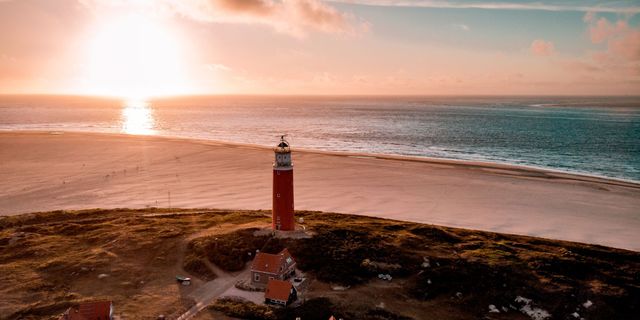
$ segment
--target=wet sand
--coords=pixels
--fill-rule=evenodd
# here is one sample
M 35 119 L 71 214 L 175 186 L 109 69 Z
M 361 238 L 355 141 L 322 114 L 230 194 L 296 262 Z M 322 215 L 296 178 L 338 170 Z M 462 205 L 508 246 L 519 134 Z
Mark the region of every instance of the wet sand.
M 296 210 L 315 210 L 359 214 L 409 221 L 599 244 L 640 251 L 640 184 L 505 165 L 416 158 L 293 150 Z M 5 215 L 62 209 L 166 206 L 192 208 L 271 209 L 271 165 L 274 156 L 271 149 L 253 146 L 163 137 L 81 133 L 1 132 L 0 137 L 0 214 Z

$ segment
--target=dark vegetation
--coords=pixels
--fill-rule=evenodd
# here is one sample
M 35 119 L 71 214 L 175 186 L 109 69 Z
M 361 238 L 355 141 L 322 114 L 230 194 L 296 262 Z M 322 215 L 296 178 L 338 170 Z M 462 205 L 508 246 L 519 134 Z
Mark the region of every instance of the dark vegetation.
M 258 211 L 172 210 L 151 208 L 140 210 L 121 209 L 107 210 L 59 211 L 27 214 L 0 218 L 0 319 L 39 319 L 60 314 L 71 305 L 84 300 L 108 298 L 113 300 L 118 314 L 131 318 L 154 318 L 159 314 L 171 315 L 178 314 L 190 306 L 191 301 L 184 300 L 175 281 L 185 237 L 199 231 L 216 225 L 237 224 L 264 219 L 266 215 Z M 184 264 L 192 272 L 211 278 L 215 276 L 206 266 L 203 257 L 192 255 L 184 257 Z
M 363 230 L 355 230 L 336 228 L 331 228 L 327 230 L 318 230 L 316 235 L 309 239 L 282 239 L 269 236 L 254 236 L 256 229 L 246 229 L 233 232 L 225 235 L 196 239 L 190 243 L 189 248 L 193 253 L 202 253 L 213 263 L 227 271 L 236 271 L 241 269 L 247 261 L 251 260 L 253 254 L 258 250 L 269 253 L 277 253 L 286 247 L 294 255 L 299 267 L 303 270 L 315 271 L 317 278 L 323 281 L 332 282 L 349 285 L 361 283 L 376 276 L 381 272 L 390 273 L 395 276 L 406 276 L 415 271 L 422 259 L 413 255 L 411 251 L 395 246 L 388 242 L 394 236 L 367 233 Z M 379 267 L 367 266 L 362 262 L 366 259 L 376 262 Z
M 202 258 L 201 252 L 196 252 L 192 247 L 191 243 L 188 253 L 184 255 L 183 262 L 183 269 L 193 275 L 195 275 L 199 278 L 205 281 L 209 281 L 214 280 L 216 276 L 214 272 L 208 267 L 205 261 L 206 258 Z
M 308 239 L 285 239 L 263 236 L 254 236 L 254 230 L 242 230 L 221 236 L 199 239 L 199 246 L 204 246 L 219 266 L 228 270 L 237 270 L 242 263 L 249 260 L 247 253 L 259 249 L 265 252 L 276 253 L 286 246 L 295 258 L 300 269 L 312 273 L 318 280 L 343 285 L 359 285 L 375 279 L 379 273 L 390 274 L 395 278 L 409 279 L 410 285 L 406 289 L 407 297 L 417 301 L 448 300 L 470 311 L 479 317 L 486 316 L 489 304 L 517 313 L 522 306 L 513 301 L 519 296 L 533 300 L 532 308 L 539 307 L 547 311 L 556 318 L 563 318 L 575 312 L 593 319 L 630 319 L 640 312 L 640 253 L 597 246 L 520 236 L 397 222 L 386 220 L 325 213 L 299 213 L 316 236 Z M 396 319 L 380 311 L 367 311 L 357 314 L 357 318 L 364 318 L 367 314 L 385 319 Z M 230 248 L 239 248 L 233 258 L 220 253 Z M 589 299 L 595 305 L 587 309 L 581 305 Z
M 326 320 L 333 316 L 337 319 L 388 320 L 411 320 L 412 318 L 401 316 L 380 308 L 366 309 L 359 308 L 355 309 L 343 305 L 335 304 L 329 299 L 325 298 L 315 298 L 307 301 L 299 306 L 291 308 L 273 308 L 248 302 L 229 299 L 219 299 L 213 304 L 209 306 L 209 310 L 219 311 L 230 317 L 253 320 L 260 320 L 293 319 L 300 318 L 306 320 Z
M 207 259 L 224 270 L 229 271 L 237 271 L 242 270 L 246 262 L 250 261 L 257 250 L 261 249 L 270 237 L 266 236 L 256 236 L 252 235 L 259 229 L 253 228 L 249 228 L 240 230 L 219 236 L 219 235 L 196 239 L 190 242 L 188 246 L 188 254 L 194 254 L 194 256 L 200 256 Z
M 348 319 L 404 319 L 525 318 L 514 298 L 521 296 L 532 300 L 531 307 L 539 307 L 549 312 L 553 319 L 571 319 L 573 311 L 587 319 L 634 319 L 640 311 L 640 253 L 598 246 L 528 237 L 443 227 L 356 216 L 314 212 L 296 212 L 315 236 L 301 239 L 284 239 L 265 235 L 255 236 L 257 229 L 239 225 L 247 223 L 265 223 L 269 221 L 269 212 L 259 211 L 172 210 L 162 209 L 130 210 L 112 210 L 60 211 L 0 218 L 0 306 L 0 319 L 38 319 L 59 314 L 72 304 L 87 299 L 108 298 L 114 300 L 117 314 L 129 318 L 154 318 L 159 314 L 178 315 L 193 303 L 184 300 L 174 277 L 181 266 L 194 277 L 206 280 L 216 276 L 207 265 L 212 263 L 228 271 L 240 270 L 252 257 L 256 250 L 275 253 L 287 247 L 301 268 L 319 282 L 352 287 L 340 293 L 329 291 L 321 293 L 327 297 L 309 295 L 305 303 L 296 308 L 276 309 L 228 300 L 220 301 L 211 308 L 235 317 L 263 319 L 327 319 L 331 315 Z M 388 301 L 385 308 L 374 307 L 379 302 L 357 296 L 364 293 Z M 214 234 L 185 241 L 188 237 L 206 229 L 215 230 Z M 509 310 L 498 314 L 487 313 L 489 304 Z M 395 278 L 391 283 L 377 279 L 379 273 L 390 274 Z M 588 308 L 581 305 L 588 300 L 594 304 Z M 107 278 L 99 279 L 99 274 L 108 274 Z
M 276 320 L 277 317 L 273 309 L 267 306 L 259 305 L 249 302 L 243 302 L 231 299 L 219 299 L 207 308 L 221 312 L 228 316 L 236 318 L 252 320 Z

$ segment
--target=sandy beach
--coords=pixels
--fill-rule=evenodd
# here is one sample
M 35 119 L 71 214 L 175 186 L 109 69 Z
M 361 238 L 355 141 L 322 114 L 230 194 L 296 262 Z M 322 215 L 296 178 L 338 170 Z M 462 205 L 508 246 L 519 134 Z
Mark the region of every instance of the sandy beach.
M 302 151 L 294 149 L 296 209 L 341 212 L 425 223 L 592 243 L 640 251 L 640 185 L 625 182 L 502 165 L 424 159 Z M 6 215 L 60 209 L 143 207 L 226 208 L 233 209 L 271 209 L 271 175 L 272 151 L 267 148 L 185 139 L 107 134 L 26 132 L 2 132 L 0 138 L 0 213 Z

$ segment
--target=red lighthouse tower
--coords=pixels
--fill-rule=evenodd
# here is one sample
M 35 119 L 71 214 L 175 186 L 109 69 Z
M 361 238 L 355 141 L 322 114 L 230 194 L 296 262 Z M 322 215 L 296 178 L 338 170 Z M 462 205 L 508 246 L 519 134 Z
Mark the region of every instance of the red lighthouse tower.
M 293 181 L 293 168 L 289 143 L 281 136 L 280 142 L 274 150 L 275 154 L 275 161 L 273 167 L 273 191 L 272 226 L 274 230 L 290 231 L 294 230 L 294 204 Z

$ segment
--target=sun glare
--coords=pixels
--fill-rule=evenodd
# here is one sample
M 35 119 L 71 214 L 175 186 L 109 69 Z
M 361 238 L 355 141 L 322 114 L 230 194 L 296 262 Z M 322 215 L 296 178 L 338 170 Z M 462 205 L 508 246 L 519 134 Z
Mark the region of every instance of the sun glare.
M 145 135 L 154 133 L 154 127 L 155 123 L 151 108 L 147 102 L 140 100 L 128 100 L 125 104 L 122 110 L 122 132 L 129 134 L 140 134 Z
M 88 51 L 87 75 L 85 79 L 85 92 L 92 94 L 106 95 L 122 97 L 130 101 L 140 101 L 151 96 L 179 94 L 187 92 L 186 79 L 180 53 L 181 46 L 176 35 L 158 19 L 138 14 L 128 14 L 123 16 L 109 18 L 99 23 L 95 31 L 91 36 Z

